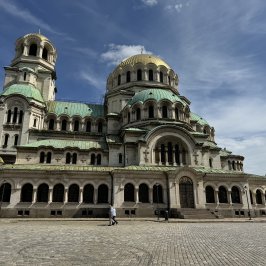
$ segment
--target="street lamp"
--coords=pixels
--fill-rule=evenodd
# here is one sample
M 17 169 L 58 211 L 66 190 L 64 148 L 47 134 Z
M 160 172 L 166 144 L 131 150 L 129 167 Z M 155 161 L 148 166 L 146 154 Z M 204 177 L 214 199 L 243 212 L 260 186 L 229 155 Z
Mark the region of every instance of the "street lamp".
M 248 188 L 245 184 L 244 188 L 246 195 L 248 207 L 248 212 L 249 220 L 251 220 L 250 205 L 249 206 L 248 193 Z
M 0 192 L 2 192 L 1 194 L 0 205 L 0 218 L 1 216 L 2 202 L 3 202 L 5 189 L 6 181 L 7 180 L 3 180 L 1 184 L 0 185 L 1 185 L 0 188 L 1 189 L 2 184 L 3 186 L 3 187 L 2 191 L 0 189 Z
M 157 202 L 157 219 L 159 222 L 159 190 L 158 192 L 159 183 L 157 183 L 155 184 L 156 188 Z

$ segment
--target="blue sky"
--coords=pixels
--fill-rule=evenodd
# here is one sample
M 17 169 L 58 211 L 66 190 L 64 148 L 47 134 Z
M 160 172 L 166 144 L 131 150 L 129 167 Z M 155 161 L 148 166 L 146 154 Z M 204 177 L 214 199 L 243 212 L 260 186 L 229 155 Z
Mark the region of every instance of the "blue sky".
M 56 66 L 57 74 L 58 99 L 79 100 L 93 103 L 102 101 L 105 90 L 106 78 L 116 64 L 126 57 L 140 53 L 141 49 L 161 57 L 175 70 L 179 77 L 179 92 L 191 100 L 191 110 L 206 119 L 216 130 L 216 141 L 219 145 L 245 157 L 244 168 L 246 172 L 264 175 L 266 174 L 266 61 L 266 1 L 262 0 L 116 0 L 47 0 L 43 1 L 29 0 L 0 0 L 0 66 L 9 65 L 14 56 L 14 44 L 16 39 L 28 33 L 36 32 L 40 29 L 42 34 L 48 37 L 57 48 L 58 58 Z M 0 77 L 3 81 L 4 70 Z

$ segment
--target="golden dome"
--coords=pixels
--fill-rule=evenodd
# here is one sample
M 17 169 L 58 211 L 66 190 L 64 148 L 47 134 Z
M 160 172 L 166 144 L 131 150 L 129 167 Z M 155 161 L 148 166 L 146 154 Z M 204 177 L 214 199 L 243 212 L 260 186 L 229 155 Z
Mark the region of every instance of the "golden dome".
M 149 54 L 139 54 L 130 57 L 122 61 L 118 66 L 119 69 L 119 67 L 132 66 L 138 63 L 141 63 L 145 65 L 150 63 L 154 64 L 158 66 L 164 66 L 169 69 L 170 69 L 170 66 L 164 61 L 160 58 L 156 56 Z

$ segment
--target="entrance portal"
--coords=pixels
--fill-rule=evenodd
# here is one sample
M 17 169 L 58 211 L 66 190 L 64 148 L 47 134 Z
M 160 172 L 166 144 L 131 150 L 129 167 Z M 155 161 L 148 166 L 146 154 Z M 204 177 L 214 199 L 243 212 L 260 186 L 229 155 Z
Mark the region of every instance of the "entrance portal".
M 181 208 L 195 208 L 194 203 L 194 197 L 193 182 L 190 178 L 186 177 L 182 177 L 180 180 L 179 184 L 180 202 Z

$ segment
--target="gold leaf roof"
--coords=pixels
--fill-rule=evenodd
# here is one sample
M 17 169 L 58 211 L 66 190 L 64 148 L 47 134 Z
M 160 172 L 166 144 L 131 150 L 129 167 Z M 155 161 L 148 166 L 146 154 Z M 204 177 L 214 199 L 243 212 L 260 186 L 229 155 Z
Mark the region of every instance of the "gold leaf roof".
M 171 68 L 165 61 L 158 57 L 150 54 L 139 54 L 130 57 L 122 61 L 118 66 L 119 67 L 124 67 L 129 65 L 132 66 L 138 63 L 141 63 L 145 65 L 151 63 L 152 63 L 158 66 L 164 66 L 169 69 Z

